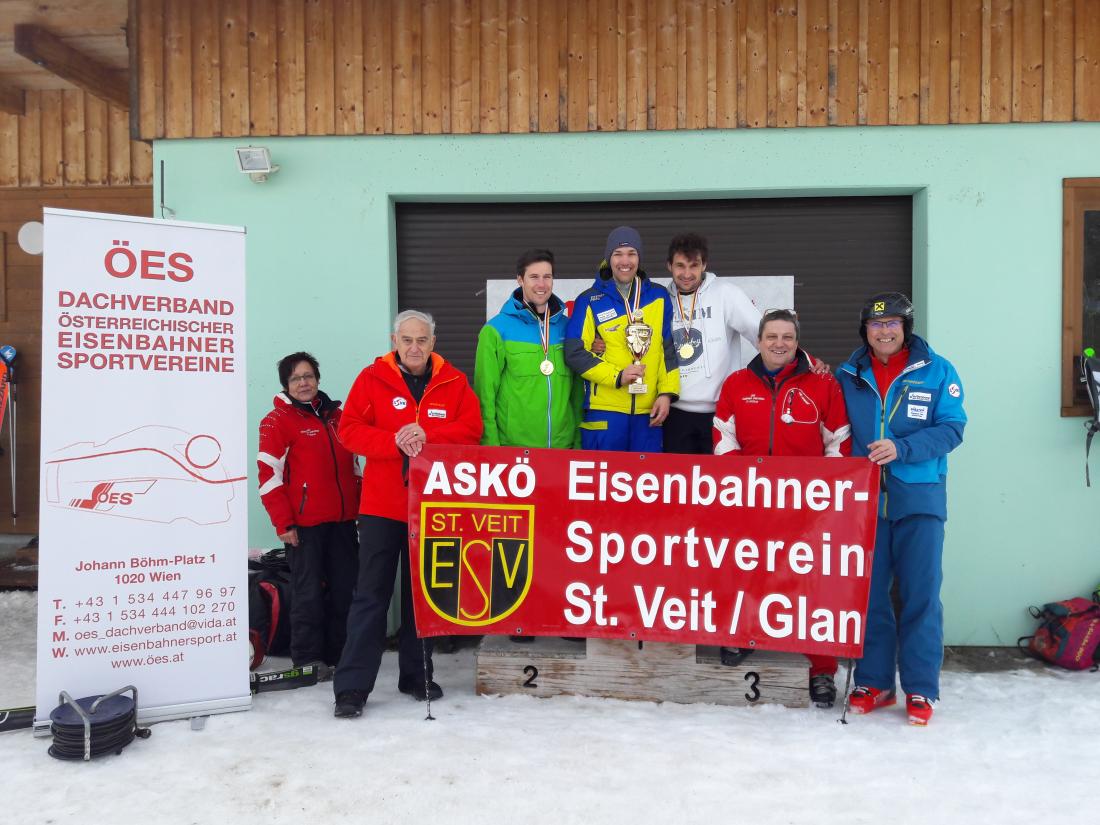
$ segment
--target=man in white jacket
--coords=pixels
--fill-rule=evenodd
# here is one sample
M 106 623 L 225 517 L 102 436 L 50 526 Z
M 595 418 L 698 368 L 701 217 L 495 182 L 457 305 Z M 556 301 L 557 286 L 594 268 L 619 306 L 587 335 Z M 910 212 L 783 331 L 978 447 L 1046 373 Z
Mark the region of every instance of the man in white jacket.
M 713 420 L 718 395 L 726 378 L 746 365 L 754 353 L 749 342 L 755 342 L 762 312 L 741 289 L 728 280 L 706 271 L 708 254 L 706 239 L 694 232 L 674 236 L 669 245 L 667 266 L 672 276 L 671 294 L 673 343 L 677 353 L 681 382 L 679 399 L 673 403 L 664 425 L 664 452 L 711 455 Z

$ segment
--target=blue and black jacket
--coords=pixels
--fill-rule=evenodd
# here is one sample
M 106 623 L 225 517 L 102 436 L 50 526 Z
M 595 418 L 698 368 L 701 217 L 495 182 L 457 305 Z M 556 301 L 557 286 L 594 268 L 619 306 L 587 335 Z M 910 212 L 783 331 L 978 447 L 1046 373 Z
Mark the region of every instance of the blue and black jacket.
M 893 521 L 914 514 L 930 514 L 946 520 L 946 494 L 947 454 L 961 443 L 967 419 L 963 406 L 964 394 L 960 378 L 951 363 L 934 352 L 925 340 L 913 334 L 908 341 L 909 357 L 907 365 L 887 389 L 877 387 L 871 363 L 872 355 L 868 346 L 860 347 L 837 371 L 852 429 L 852 456 L 867 456 L 870 442 L 882 439 L 893 440 L 897 450 L 897 459 L 883 467 L 879 516 Z
M 680 391 L 679 366 L 672 339 L 670 298 L 665 288 L 653 282 L 641 271 L 626 300 L 619 292 L 606 262 L 591 287 L 580 294 L 575 301 L 566 332 L 565 358 L 572 370 L 585 380 L 585 409 L 634 414 L 648 414 L 657 395 L 668 394 L 674 402 Z M 632 307 L 636 289 L 640 289 L 639 308 L 652 331 L 651 347 L 641 360 L 646 369 L 646 394 L 633 394 L 619 383 L 621 372 L 634 361 L 626 341 L 626 328 L 631 321 L 626 311 L 627 304 Z M 591 346 L 597 336 L 603 338 L 607 347 L 601 357 L 592 353 Z

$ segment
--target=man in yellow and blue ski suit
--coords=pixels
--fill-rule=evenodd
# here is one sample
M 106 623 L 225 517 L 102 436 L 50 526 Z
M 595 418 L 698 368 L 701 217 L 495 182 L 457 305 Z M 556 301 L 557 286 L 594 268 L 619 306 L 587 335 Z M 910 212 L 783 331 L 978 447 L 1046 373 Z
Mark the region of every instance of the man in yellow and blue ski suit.
M 662 286 L 652 283 L 640 267 L 642 245 L 639 233 L 631 227 L 619 226 L 609 234 L 601 267 L 593 285 L 576 299 L 566 332 L 565 361 L 585 382 L 584 412 L 581 426 L 582 449 L 651 452 L 662 451 L 662 425 L 679 393 L 679 369 L 671 332 L 671 307 L 668 293 Z M 633 312 L 641 312 L 644 322 L 652 329 L 651 344 L 638 365 L 627 343 L 626 332 Z M 628 386 L 639 378 L 647 390 L 642 393 L 630 393 Z M 592 344 L 599 337 L 606 343 L 602 354 L 594 354 Z

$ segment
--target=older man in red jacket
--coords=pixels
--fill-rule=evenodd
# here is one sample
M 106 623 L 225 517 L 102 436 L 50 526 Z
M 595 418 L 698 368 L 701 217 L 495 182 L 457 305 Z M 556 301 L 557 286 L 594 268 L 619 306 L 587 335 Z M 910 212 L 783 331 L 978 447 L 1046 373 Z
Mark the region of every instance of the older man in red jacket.
M 359 716 L 375 683 L 385 644 L 386 619 L 397 568 L 400 563 L 402 624 L 399 633 L 399 690 L 420 700 L 441 698 L 443 690 L 432 679 L 431 643 L 417 638 L 413 614 L 407 528 L 409 459 L 418 455 L 426 443 L 478 444 L 483 430 L 479 403 L 464 374 L 433 352 L 435 344 L 434 321 L 425 313 L 407 309 L 394 319 L 393 349 L 360 372 L 348 396 L 339 429 L 339 438 L 349 450 L 366 458 L 358 522 L 360 555 L 358 581 L 348 620 L 347 641 L 334 677 L 335 717 L 350 718 Z
M 800 329 L 797 316 L 793 309 L 768 310 L 760 320 L 757 345 L 760 353 L 745 368 L 730 375 L 723 385 L 717 403 L 714 421 L 715 454 L 845 457 L 851 453 L 850 427 L 840 386 L 834 376 L 812 372 L 810 358 L 799 346 Z M 810 698 L 818 707 L 832 707 L 836 697 L 834 677 L 838 662 L 831 655 L 810 655 Z M 728 647 L 722 651 L 723 661 L 732 664 L 743 658 L 743 652 Z

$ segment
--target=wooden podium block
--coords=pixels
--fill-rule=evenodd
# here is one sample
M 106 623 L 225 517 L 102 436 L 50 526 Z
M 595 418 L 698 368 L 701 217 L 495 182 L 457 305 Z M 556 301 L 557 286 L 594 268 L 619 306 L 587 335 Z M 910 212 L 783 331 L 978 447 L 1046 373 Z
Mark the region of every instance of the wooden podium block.
M 808 660 L 802 655 L 761 651 L 752 653 L 736 668 L 720 664 L 719 648 L 680 644 L 597 639 L 575 642 L 553 637 L 537 638 L 529 643 L 516 643 L 503 636 L 486 636 L 478 649 L 476 690 L 480 694 L 517 694 L 544 697 L 566 694 L 633 700 L 732 705 L 780 704 L 790 707 L 808 706 Z

